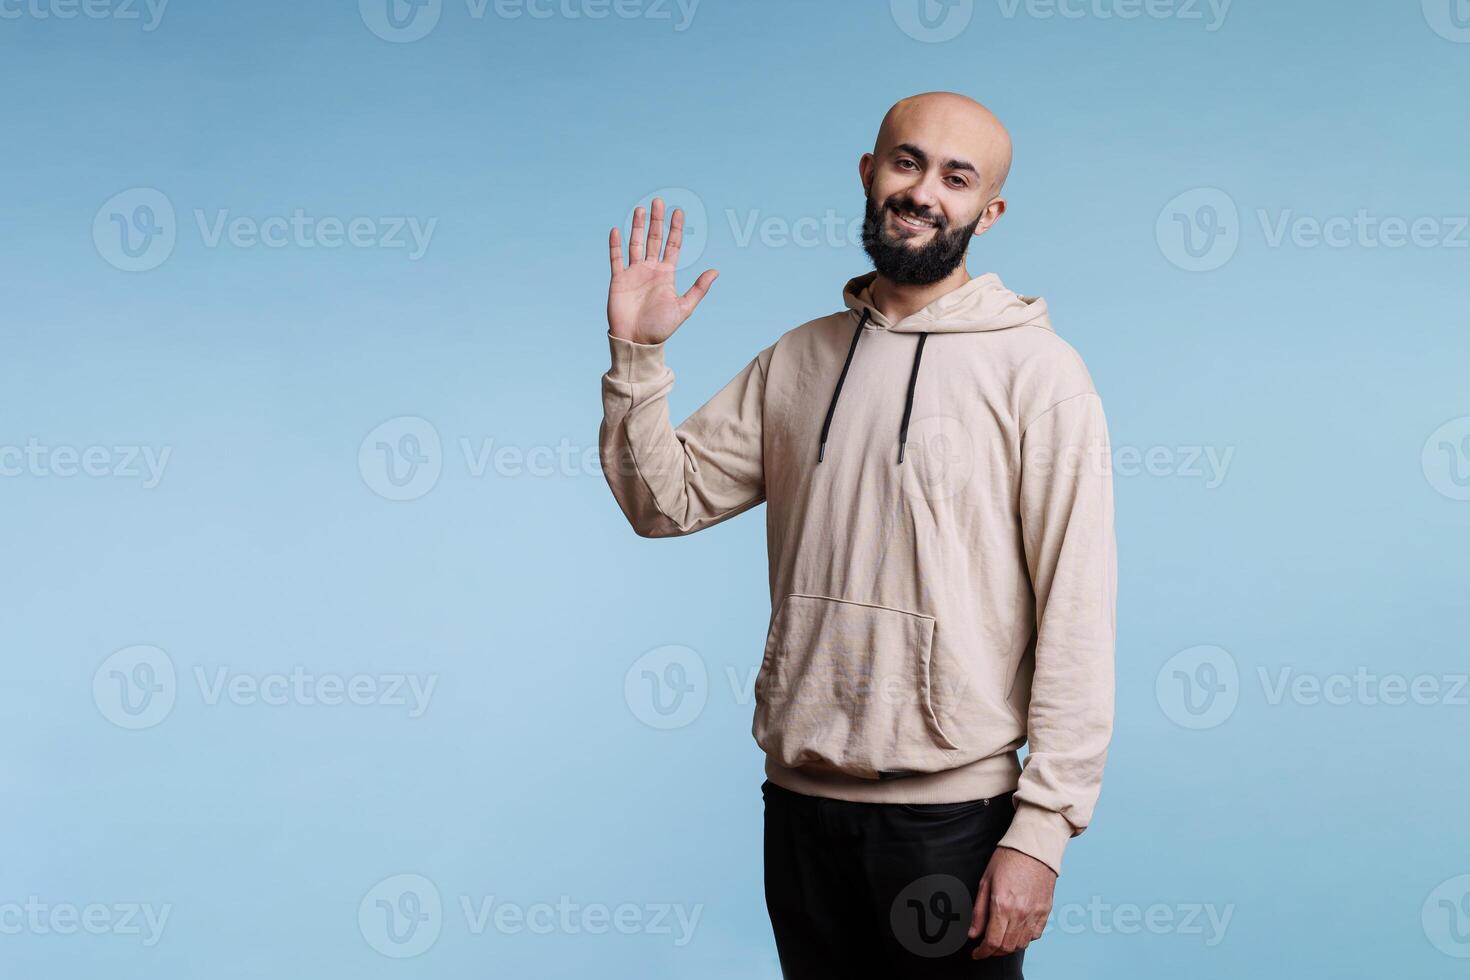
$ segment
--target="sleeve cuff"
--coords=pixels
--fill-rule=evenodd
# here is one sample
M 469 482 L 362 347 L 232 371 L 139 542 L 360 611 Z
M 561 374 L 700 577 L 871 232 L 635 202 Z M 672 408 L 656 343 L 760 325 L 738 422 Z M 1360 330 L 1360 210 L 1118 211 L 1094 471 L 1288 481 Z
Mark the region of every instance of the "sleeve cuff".
M 607 333 L 611 356 L 609 375 L 613 380 L 628 383 L 646 383 L 659 379 L 667 369 L 664 360 L 664 344 L 642 344 L 616 337 L 609 329 Z
M 1060 876 L 1063 853 L 1074 832 L 1071 825 L 1062 815 L 1021 801 L 1018 805 L 1010 827 L 999 843 L 999 846 L 1011 848 L 1039 860 Z

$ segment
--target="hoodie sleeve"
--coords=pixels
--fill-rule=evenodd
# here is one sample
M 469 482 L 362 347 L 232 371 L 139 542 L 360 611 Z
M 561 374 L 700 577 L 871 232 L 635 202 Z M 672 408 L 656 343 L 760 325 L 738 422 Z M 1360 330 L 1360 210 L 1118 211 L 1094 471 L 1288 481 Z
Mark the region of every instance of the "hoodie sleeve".
M 671 424 L 667 397 L 673 386 L 674 373 L 664 362 L 664 344 L 644 345 L 615 337 L 608 331 L 612 367 L 602 376 L 603 419 L 599 439 L 603 472 L 618 503 L 636 533 L 645 537 L 668 537 L 689 534 L 731 518 L 765 500 L 763 410 L 766 373 L 774 345 L 760 352 L 725 386 L 675 429 Z
M 1016 814 L 1001 844 L 1039 859 L 1059 873 L 1065 845 L 1088 826 L 1098 796 L 1113 723 L 1116 578 L 1116 562 L 1110 446 L 1105 416 L 1097 393 L 1090 391 L 1060 400 L 1027 424 L 1021 439 L 1020 515 L 1024 548 L 1035 600 L 1036 629 L 1033 676 L 1027 720 L 1028 753 L 1015 796 Z

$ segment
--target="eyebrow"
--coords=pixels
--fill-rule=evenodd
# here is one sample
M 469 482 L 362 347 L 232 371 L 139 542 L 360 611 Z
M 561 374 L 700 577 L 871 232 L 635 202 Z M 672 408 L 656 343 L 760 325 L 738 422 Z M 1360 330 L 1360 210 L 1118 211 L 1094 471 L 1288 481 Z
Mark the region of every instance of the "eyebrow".
M 905 143 L 894 147 L 894 153 L 905 153 L 918 159 L 921 164 L 929 164 L 929 155 L 913 144 Z M 966 171 L 979 176 L 977 168 L 967 160 L 951 159 L 944 162 L 944 169 Z

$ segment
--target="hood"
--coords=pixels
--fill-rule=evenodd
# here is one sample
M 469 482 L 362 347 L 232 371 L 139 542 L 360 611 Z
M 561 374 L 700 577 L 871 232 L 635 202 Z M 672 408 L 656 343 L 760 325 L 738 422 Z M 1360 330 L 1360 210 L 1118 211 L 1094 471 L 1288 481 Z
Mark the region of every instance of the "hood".
M 897 463 L 903 464 L 910 418 L 926 339 L 930 333 L 967 333 L 999 330 L 1028 325 L 1052 330 L 1044 298 L 1020 296 L 1006 288 L 996 274 L 990 273 L 971 279 L 896 323 L 890 322 L 871 302 L 870 289 L 877 276 L 876 271 L 849 280 L 843 290 L 845 303 L 856 315 L 857 322 L 841 372 L 837 378 L 821 431 L 817 463 L 824 461 L 826 443 L 845 379 L 866 325 L 870 322 L 891 332 L 917 334 L 917 342 L 899 429 Z
M 897 333 L 957 333 L 990 331 L 1028 325 L 1052 329 L 1044 298 L 1023 296 L 1006 288 L 995 273 L 988 273 L 972 279 L 935 300 L 922 309 L 894 323 L 883 316 L 871 302 L 870 289 L 877 276 L 876 271 L 848 280 L 843 292 L 845 305 L 857 313 L 870 311 L 870 323 Z

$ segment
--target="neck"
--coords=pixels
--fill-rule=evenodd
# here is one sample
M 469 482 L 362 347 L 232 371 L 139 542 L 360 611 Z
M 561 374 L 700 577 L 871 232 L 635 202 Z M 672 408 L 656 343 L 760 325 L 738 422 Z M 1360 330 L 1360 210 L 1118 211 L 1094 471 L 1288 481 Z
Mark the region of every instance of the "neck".
M 916 312 L 970 280 L 966 265 L 963 261 L 947 277 L 932 283 L 917 285 L 895 283 L 879 273 L 870 288 L 870 297 L 874 306 L 891 323 L 895 323 Z

